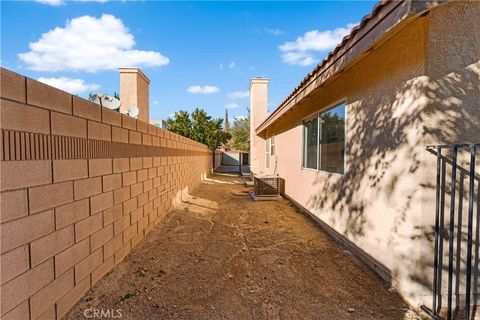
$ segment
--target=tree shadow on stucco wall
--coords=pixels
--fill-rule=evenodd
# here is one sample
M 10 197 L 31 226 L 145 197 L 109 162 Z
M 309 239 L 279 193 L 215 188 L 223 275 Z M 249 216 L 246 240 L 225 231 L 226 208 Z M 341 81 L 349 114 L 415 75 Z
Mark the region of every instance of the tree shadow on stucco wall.
M 401 258 L 415 266 L 415 270 L 411 270 L 410 279 L 426 288 L 430 289 L 433 264 L 433 247 L 434 227 L 432 223 L 434 216 L 434 205 L 424 206 L 425 201 L 434 201 L 436 178 L 436 158 L 425 150 L 426 144 L 438 144 L 480 141 L 480 101 L 474 99 L 480 97 L 480 61 L 475 61 L 459 73 L 449 73 L 433 79 L 423 75 L 403 81 L 403 86 L 384 93 L 381 98 L 367 95 L 360 101 L 349 101 L 351 108 L 347 116 L 346 169 L 344 176 L 318 174 L 312 189 L 318 190 L 309 200 L 308 205 L 340 233 L 353 242 L 369 237 L 378 225 L 375 220 L 383 215 L 394 215 L 394 221 L 389 226 L 388 245 L 393 248 L 405 240 L 418 244 L 420 255 L 402 255 Z M 422 219 L 409 219 L 409 216 L 419 216 L 420 207 Z M 448 175 L 447 180 L 447 195 L 450 188 Z M 466 164 L 465 159 L 461 158 L 460 164 Z M 383 207 L 385 211 L 374 211 Z M 406 223 L 413 224 L 413 230 Z M 390 270 L 394 275 L 398 270 Z M 375 206 L 380 200 L 381 206 Z

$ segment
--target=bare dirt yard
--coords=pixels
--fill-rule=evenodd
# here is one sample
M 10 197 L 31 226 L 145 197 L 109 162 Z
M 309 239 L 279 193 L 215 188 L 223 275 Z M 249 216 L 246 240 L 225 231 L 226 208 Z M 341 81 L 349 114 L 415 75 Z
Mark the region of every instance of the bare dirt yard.
M 124 261 L 91 289 L 65 318 L 70 319 L 85 319 L 84 310 L 92 308 L 121 310 L 122 319 L 416 319 L 398 294 L 397 294 L 367 269 L 356 264 L 345 250 L 338 246 L 311 220 L 299 212 L 286 200 L 253 202 L 238 178 L 216 175 L 185 199 L 183 205 L 172 212 L 138 245 Z

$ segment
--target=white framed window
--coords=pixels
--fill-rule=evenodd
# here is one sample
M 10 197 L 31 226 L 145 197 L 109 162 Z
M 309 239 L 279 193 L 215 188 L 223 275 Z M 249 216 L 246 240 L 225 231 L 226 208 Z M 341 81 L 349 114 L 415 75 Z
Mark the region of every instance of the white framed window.
M 312 169 L 335 173 L 344 174 L 345 150 L 345 103 L 341 103 L 308 119 L 303 122 L 303 168 Z
M 270 167 L 270 162 L 271 156 L 274 156 L 276 151 L 275 150 L 275 136 L 269 137 L 271 138 L 266 139 L 266 148 L 265 163 L 265 167 L 268 168 Z

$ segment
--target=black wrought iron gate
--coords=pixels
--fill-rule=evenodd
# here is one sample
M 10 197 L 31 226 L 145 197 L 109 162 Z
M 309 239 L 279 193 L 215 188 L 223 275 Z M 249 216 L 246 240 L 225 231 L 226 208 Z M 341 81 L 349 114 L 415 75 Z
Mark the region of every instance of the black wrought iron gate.
M 427 146 L 427 150 L 436 156 L 436 196 L 434 242 L 433 283 L 433 299 L 431 309 L 422 305 L 422 309 L 435 319 L 478 319 L 479 277 L 480 206 L 480 176 L 476 173 L 477 153 L 480 148 L 480 144 L 463 144 Z

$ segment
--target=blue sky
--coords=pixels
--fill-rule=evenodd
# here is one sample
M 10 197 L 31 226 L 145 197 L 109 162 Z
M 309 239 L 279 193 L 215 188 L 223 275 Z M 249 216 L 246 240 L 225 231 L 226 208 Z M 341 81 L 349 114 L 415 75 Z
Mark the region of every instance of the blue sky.
M 258 76 L 270 78 L 269 94 L 270 110 L 274 109 L 291 91 L 337 43 L 349 29 L 371 10 L 375 3 L 370 1 L 306 2 L 170 2 L 148 1 L 84 1 L 40 0 L 39 2 L 21 1 L 1 1 L 1 60 L 2 66 L 35 79 L 40 79 L 86 98 L 89 92 L 112 93 L 119 87 L 117 66 L 139 66 L 150 79 L 150 118 L 164 119 L 177 110 L 190 110 L 199 106 L 215 117 L 223 117 L 227 106 L 232 117 L 247 114 L 248 100 L 247 94 L 250 78 Z

